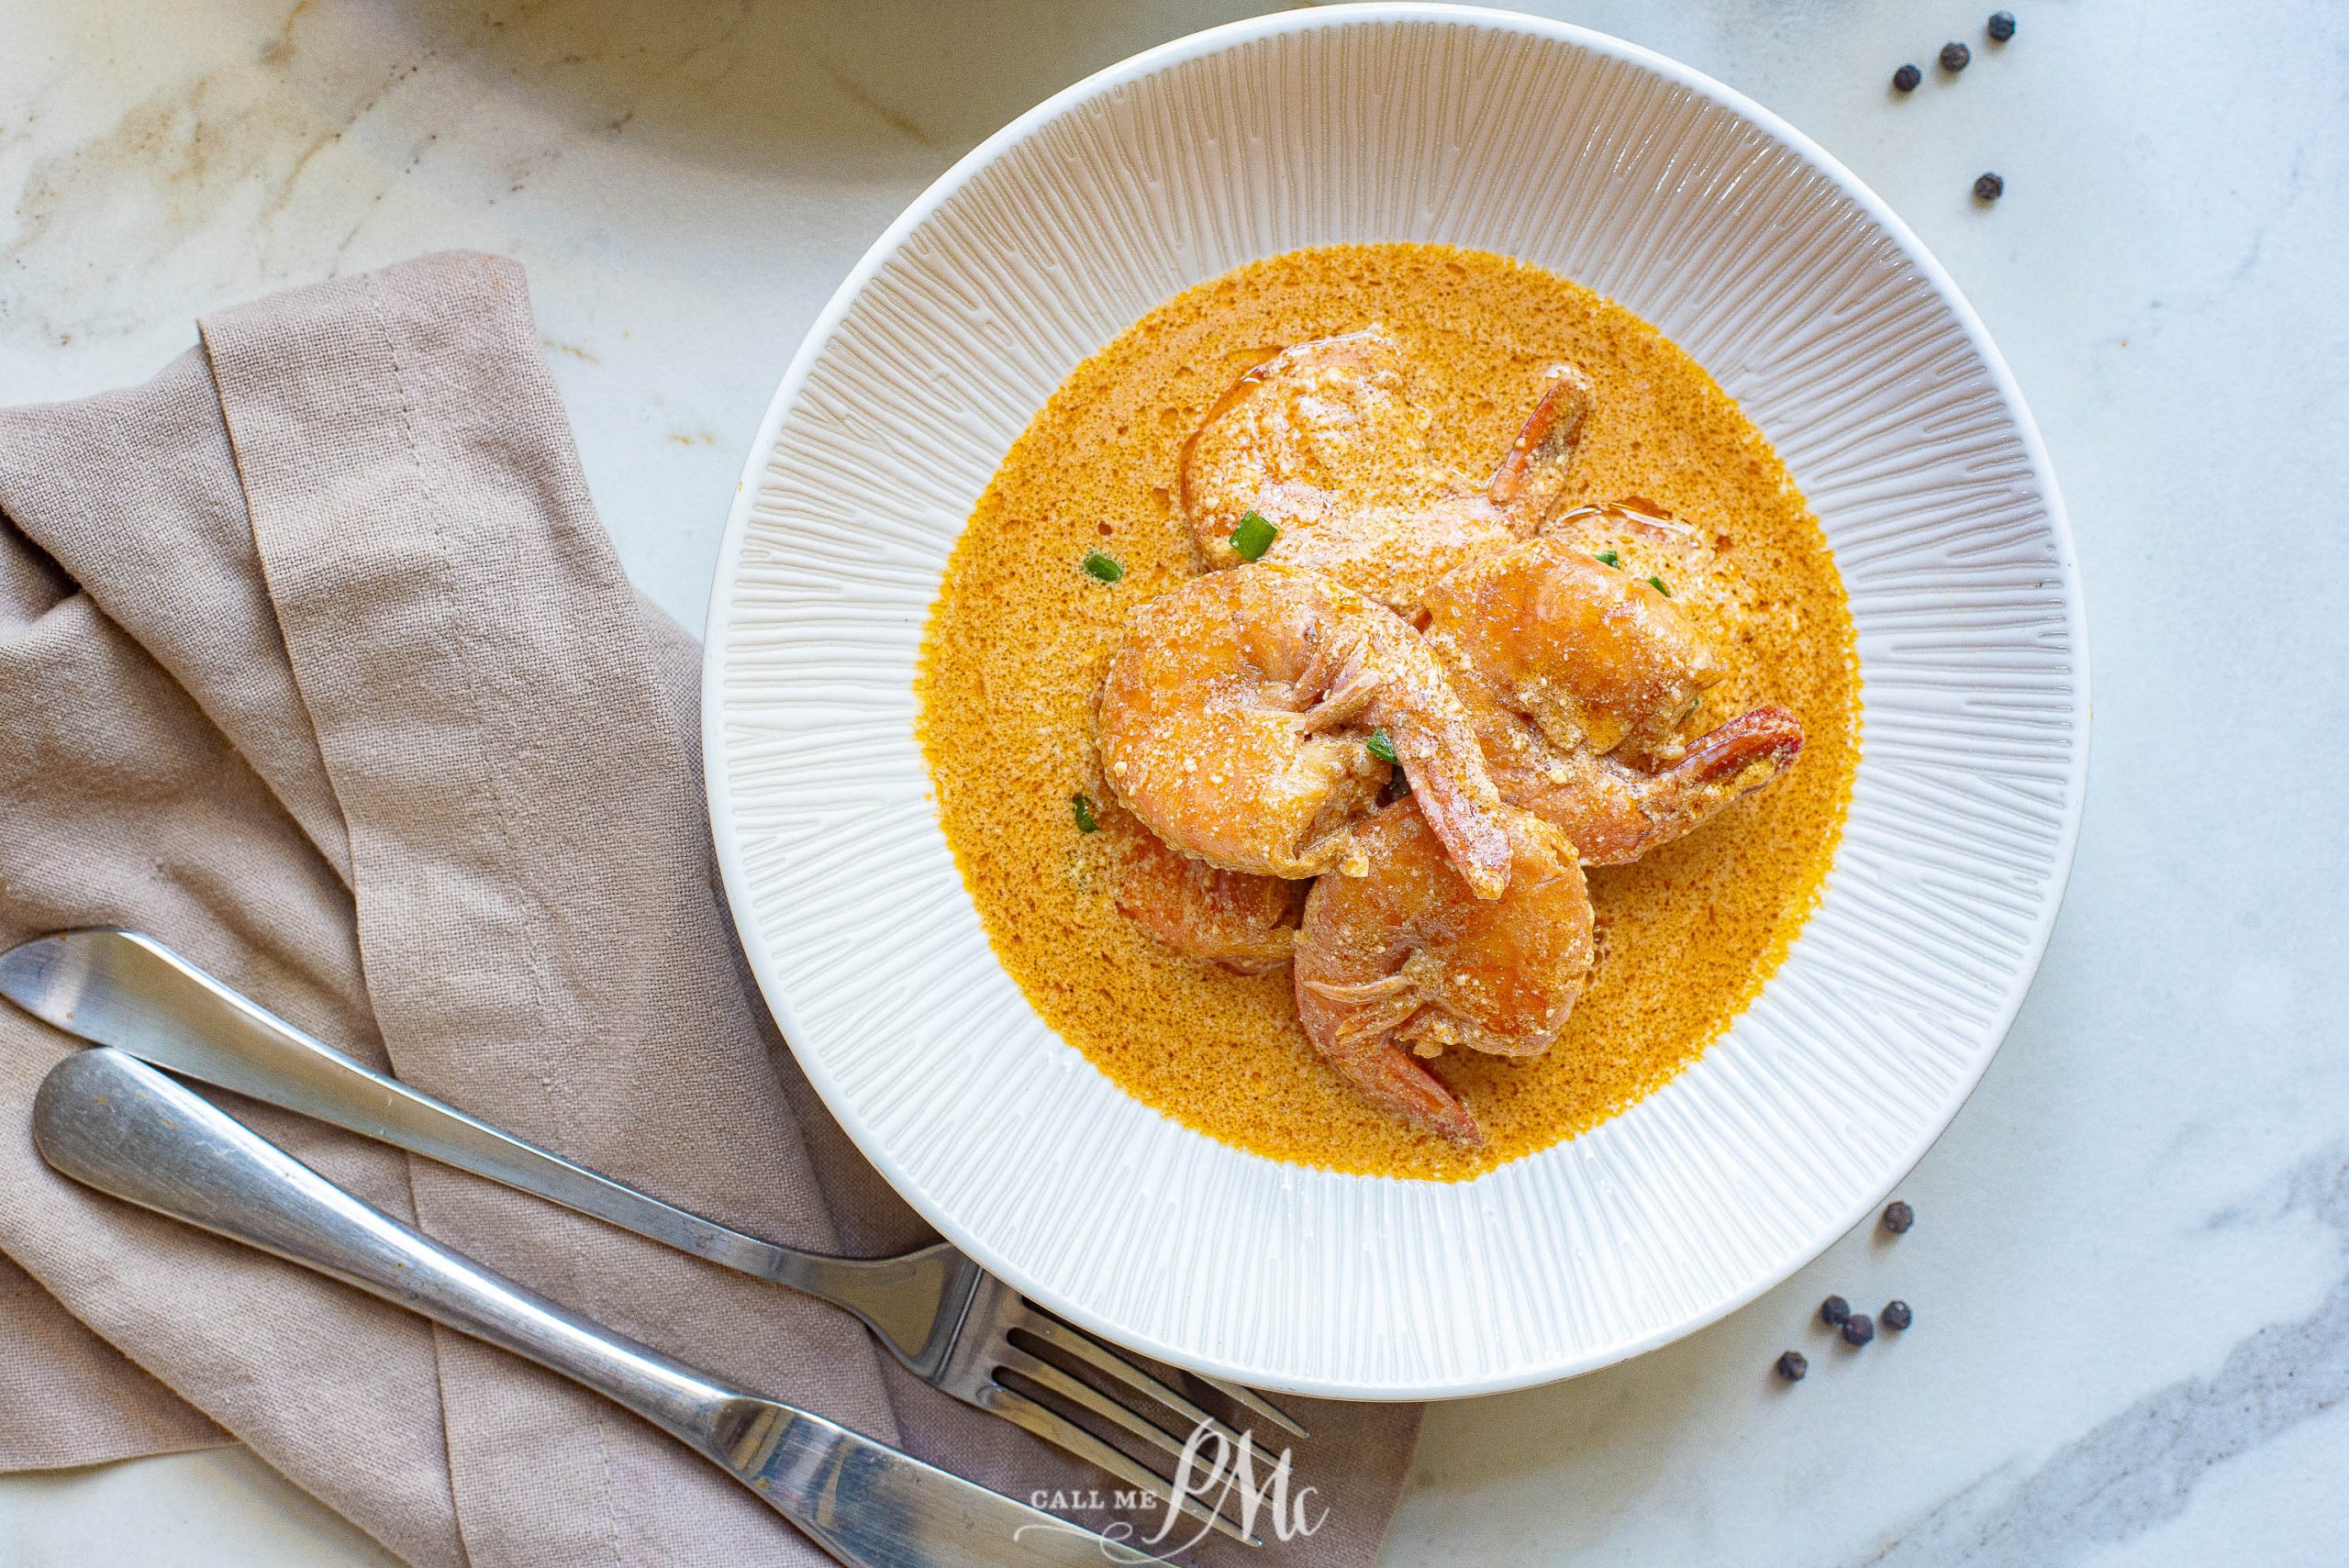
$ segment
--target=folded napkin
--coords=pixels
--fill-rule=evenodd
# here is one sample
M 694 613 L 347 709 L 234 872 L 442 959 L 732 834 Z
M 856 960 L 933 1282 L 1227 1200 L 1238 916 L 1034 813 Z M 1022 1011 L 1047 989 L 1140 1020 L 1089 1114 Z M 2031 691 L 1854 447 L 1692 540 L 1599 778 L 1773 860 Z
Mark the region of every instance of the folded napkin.
M 142 929 L 308 1029 L 417 1086 L 629 1183 L 752 1232 L 821 1249 L 878 1255 L 929 1238 L 827 1117 L 754 999 L 717 887 L 697 772 L 696 646 L 629 588 L 593 511 L 515 266 L 454 254 L 291 293 L 204 319 L 201 344 L 144 387 L 0 417 L 0 946 L 59 928 L 113 923 Z M 36 1084 L 71 1041 L 0 1003 L 0 1470 L 73 1465 L 238 1440 L 407 1562 L 442 1565 L 822 1562 L 818 1551 L 711 1467 L 628 1415 L 533 1367 L 310 1273 L 78 1188 L 39 1162 L 27 1126 Z M 752 1389 L 795 1401 L 1017 1496 L 1109 1486 L 1102 1476 L 907 1378 L 848 1316 L 500 1187 L 242 1101 L 231 1112 L 363 1198 L 601 1321 Z M 1318 1436 L 1295 1454 L 1322 1528 L 1245 1561 L 1356 1565 L 1377 1556 L 1418 1429 L 1416 1407 L 1298 1406 Z

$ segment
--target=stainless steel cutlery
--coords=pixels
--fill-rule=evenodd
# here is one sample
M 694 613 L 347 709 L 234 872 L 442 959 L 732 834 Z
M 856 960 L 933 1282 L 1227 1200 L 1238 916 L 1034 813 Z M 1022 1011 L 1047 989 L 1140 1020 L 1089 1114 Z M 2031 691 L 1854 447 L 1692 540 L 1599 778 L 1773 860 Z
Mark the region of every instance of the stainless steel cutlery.
M 549 1368 L 625 1407 L 710 1459 L 844 1563 L 877 1568 L 1060 1563 L 1147 1561 L 1128 1550 L 800 1408 L 727 1387 L 711 1376 L 572 1315 L 558 1305 L 407 1228 L 334 1185 L 173 1079 L 119 1051 L 102 1048 L 71 1054 L 49 1073 L 36 1098 L 32 1131 L 42 1156 L 56 1169 L 84 1184 L 304 1265 Z
M 751 1237 L 663 1202 L 512 1136 L 374 1071 L 261 1007 L 146 936 L 97 929 L 48 936 L 0 955 L 0 993 L 61 1029 L 166 1068 L 510 1185 L 729 1268 L 783 1284 L 854 1313 L 910 1371 L 946 1394 L 1002 1418 L 1174 1506 L 1200 1524 L 1256 1545 L 1229 1504 L 1191 1496 L 1079 1422 L 1086 1415 L 1177 1461 L 1197 1433 L 1213 1440 L 1207 1461 L 1237 1449 L 1238 1431 L 1112 1347 L 1036 1307 L 944 1242 L 896 1258 L 865 1261 L 816 1254 Z M 1297 1435 L 1305 1429 L 1252 1390 L 1211 1380 L 1241 1411 Z

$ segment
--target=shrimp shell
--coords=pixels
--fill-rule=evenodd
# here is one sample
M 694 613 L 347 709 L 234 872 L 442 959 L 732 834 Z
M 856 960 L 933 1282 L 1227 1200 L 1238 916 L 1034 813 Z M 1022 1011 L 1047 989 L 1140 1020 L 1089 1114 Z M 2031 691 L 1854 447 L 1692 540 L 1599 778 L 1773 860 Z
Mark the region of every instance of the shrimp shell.
M 1563 828 L 1587 864 L 1621 863 L 1693 830 L 1733 801 L 1773 782 L 1793 764 L 1804 743 L 1800 721 L 1783 706 L 1760 706 L 1684 745 L 1677 727 L 1726 672 L 1707 636 L 1673 599 L 1628 572 L 1609 567 L 1564 538 L 1544 537 L 1479 560 L 1448 576 L 1430 597 L 1427 640 L 1447 665 L 1454 687 L 1475 717 L 1489 768 L 1507 800 Z
M 1509 886 L 1498 900 L 1479 901 L 1452 868 L 1419 815 L 1399 801 L 1366 824 L 1360 836 L 1371 866 L 1363 878 L 1325 877 L 1313 885 L 1295 945 L 1295 992 L 1300 1024 L 1323 1057 L 1373 1102 L 1405 1120 L 1470 1148 L 1482 1145 L 1483 1130 L 1449 1085 L 1419 1060 L 1454 1046 L 1512 1057 L 1536 1056 L 1551 1047 L 1586 985 L 1595 957 L 1592 908 L 1575 848 L 1556 828 L 1529 814 L 1510 811 L 1504 817 L 1513 856 Z
M 1246 514 L 1258 513 L 1280 530 L 1264 560 L 1323 573 L 1405 615 L 1416 613 L 1429 586 L 1453 566 L 1532 534 L 1564 501 L 1566 473 L 1595 398 L 1590 379 L 1572 365 L 1552 366 L 1542 395 L 1488 484 L 1475 480 L 1440 462 L 1433 452 L 1431 413 L 1411 396 L 1409 362 L 1393 334 L 1375 325 L 1364 330 L 1297 343 L 1246 372 L 1219 400 L 1184 447 L 1178 492 L 1200 563 L 1212 571 L 1240 562 L 1230 538 Z
M 1129 811 L 1105 804 L 1098 827 L 1113 859 L 1115 905 L 1121 916 L 1163 945 L 1184 955 L 1211 962 L 1243 974 L 1267 973 L 1288 964 L 1307 884 L 1220 869 L 1171 849 Z
M 1364 744 L 1372 729 L 1384 731 L 1434 833 L 1479 896 L 1497 897 L 1508 878 L 1509 845 L 1496 815 L 1501 807 L 1471 719 L 1432 652 L 1399 617 L 1337 584 L 1310 573 L 1256 564 L 1193 579 L 1141 607 L 1112 653 L 1096 707 L 1103 773 L 1117 797 L 1172 848 L 1230 871 L 1292 878 L 1364 869 L 1353 835 L 1389 773 Z

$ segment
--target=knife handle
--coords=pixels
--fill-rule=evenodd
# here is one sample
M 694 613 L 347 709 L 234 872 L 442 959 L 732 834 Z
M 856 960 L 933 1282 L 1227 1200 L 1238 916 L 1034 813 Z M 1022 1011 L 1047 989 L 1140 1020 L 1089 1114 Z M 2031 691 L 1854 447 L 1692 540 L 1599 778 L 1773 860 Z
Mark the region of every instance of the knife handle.
M 620 1404 L 697 1448 L 706 1444 L 730 1390 L 626 1338 L 590 1327 L 552 1302 L 435 1242 L 345 1192 L 172 1079 L 117 1050 L 94 1047 L 67 1056 L 46 1076 L 34 1103 L 35 1144 L 50 1165 L 86 1185 L 297 1263 L 543 1365 Z
M 722 1385 L 700 1372 L 573 1316 L 553 1302 L 430 1240 L 348 1194 L 161 1072 L 114 1048 L 97 1047 L 68 1054 L 46 1075 L 35 1100 L 32 1133 L 40 1154 L 57 1171 L 93 1188 L 287 1260 L 529 1360 L 623 1406 L 701 1452 L 850 1568 L 996 1568 L 1035 1562 L 1071 1568 L 1154 1561 L 818 1416 Z

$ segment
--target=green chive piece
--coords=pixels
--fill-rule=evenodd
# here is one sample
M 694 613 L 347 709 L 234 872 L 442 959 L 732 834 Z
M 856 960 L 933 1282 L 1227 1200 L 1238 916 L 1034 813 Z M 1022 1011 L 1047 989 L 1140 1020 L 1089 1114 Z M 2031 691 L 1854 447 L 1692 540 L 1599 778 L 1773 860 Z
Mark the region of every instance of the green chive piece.
M 1364 748 L 1375 758 L 1390 765 L 1398 763 L 1398 756 L 1389 737 L 1382 730 L 1374 730 L 1364 742 Z
M 1230 547 L 1244 561 L 1253 562 L 1262 559 L 1282 531 L 1258 512 L 1251 510 L 1241 519 L 1230 537 Z
M 1124 568 L 1117 560 L 1097 550 L 1088 552 L 1081 562 L 1082 570 L 1100 583 L 1113 584 L 1120 580 L 1125 573 Z
M 1671 596 L 1669 590 L 1660 576 L 1651 575 L 1647 580 L 1650 585 L 1667 597 Z
M 1070 797 L 1074 822 L 1079 833 L 1091 834 L 1098 830 L 1099 823 L 1093 806 L 1085 795 L 1079 793 Z
M 1602 564 L 1611 568 L 1620 568 L 1621 563 L 1619 552 L 1611 549 L 1596 553 L 1595 559 Z

